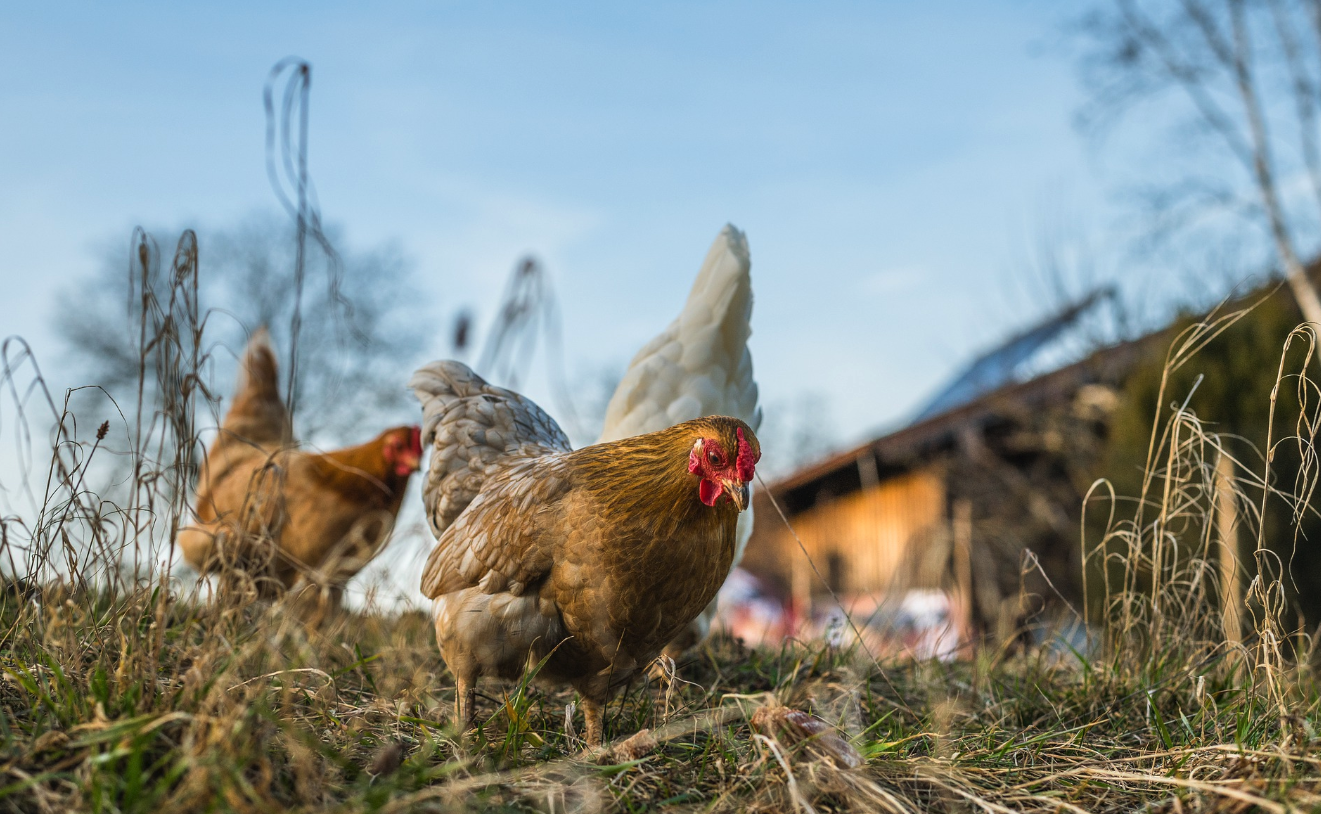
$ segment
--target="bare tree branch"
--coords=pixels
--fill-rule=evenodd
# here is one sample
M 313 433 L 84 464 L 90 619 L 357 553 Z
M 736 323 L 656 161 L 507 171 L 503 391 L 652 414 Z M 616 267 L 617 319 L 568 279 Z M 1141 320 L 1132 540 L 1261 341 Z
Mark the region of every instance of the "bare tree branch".
M 1142 98 L 1154 98 L 1165 90 L 1177 90 L 1190 107 L 1190 120 L 1220 143 L 1204 156 L 1186 137 L 1170 141 L 1166 148 L 1172 160 L 1163 179 L 1152 184 L 1170 190 L 1164 195 L 1146 194 L 1150 231 L 1205 229 L 1206 220 L 1197 216 L 1198 206 L 1262 228 L 1268 248 L 1276 258 L 1306 321 L 1321 325 L 1321 300 L 1303 264 L 1301 247 L 1321 236 L 1321 150 L 1318 140 L 1320 86 L 1311 69 L 1321 55 L 1321 0 L 1114 0 L 1109 14 L 1099 10 L 1088 17 L 1087 29 L 1102 58 L 1084 60 L 1095 101 L 1129 111 Z M 1310 204 L 1299 200 L 1291 180 L 1305 173 L 1311 185 Z M 1296 24 L 1298 9 L 1311 20 L 1315 37 L 1299 38 Z M 1169 181 L 1168 176 L 1181 172 L 1194 179 L 1215 178 L 1219 183 Z M 1233 222 L 1216 220 L 1213 224 L 1220 233 Z M 1203 250 L 1208 242 L 1204 239 L 1187 248 Z M 1296 143 L 1283 135 L 1296 131 Z M 1208 198 L 1200 188 L 1216 190 Z M 1233 160 L 1226 162 L 1220 148 Z
M 428 310 L 410 290 L 410 267 L 395 249 L 384 245 L 367 251 L 345 252 L 337 257 L 343 281 L 334 291 L 315 285 L 304 293 L 298 388 L 304 408 L 297 417 L 299 437 L 322 443 L 349 443 L 361 435 L 363 421 L 380 421 L 393 414 L 404 415 L 410 408 L 403 382 L 425 344 Z M 209 358 L 208 383 L 218 394 L 230 393 L 238 354 L 252 330 L 267 325 L 279 349 L 287 352 L 293 299 L 294 227 L 278 215 L 260 214 L 221 228 L 197 230 L 200 247 L 198 295 L 206 327 L 202 356 Z M 66 292 L 67 314 L 77 313 L 78 319 L 59 318 L 55 326 L 68 345 L 70 359 L 82 374 L 118 397 L 139 383 L 138 336 L 129 334 L 129 326 L 138 324 L 142 304 L 134 300 L 126 313 L 122 299 L 104 294 L 125 288 L 121 248 L 111 248 L 96 275 Z M 329 260 L 309 250 L 307 259 L 310 273 Z
M 1155 53 L 1168 77 L 1177 83 L 1185 91 L 1207 125 L 1221 136 L 1229 150 L 1250 170 L 1252 163 L 1252 151 L 1235 124 L 1231 115 L 1221 109 L 1208 91 L 1203 78 L 1203 71 L 1187 61 L 1180 59 L 1174 46 L 1163 32 L 1135 7 L 1133 0 L 1120 0 L 1120 8 L 1138 40 Z
M 1268 0 L 1290 76 L 1299 128 L 1299 136 L 1304 160 L 1321 216 L 1321 157 L 1317 143 L 1316 84 L 1308 73 L 1299 42 L 1295 39 L 1292 22 L 1281 0 Z
M 1252 46 L 1245 17 L 1243 0 L 1228 0 L 1234 35 L 1234 73 L 1252 138 L 1253 169 L 1278 254 L 1285 268 L 1286 277 L 1306 320 L 1321 327 L 1321 301 L 1296 253 L 1286 220 L 1286 216 L 1277 189 L 1269 135 L 1253 78 L 1251 63 Z

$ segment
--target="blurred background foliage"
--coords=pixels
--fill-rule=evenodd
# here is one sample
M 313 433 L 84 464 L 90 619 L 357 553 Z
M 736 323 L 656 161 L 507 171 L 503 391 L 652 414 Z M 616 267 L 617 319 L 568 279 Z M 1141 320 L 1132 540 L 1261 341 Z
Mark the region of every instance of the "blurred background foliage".
M 1289 290 L 1278 284 L 1257 289 L 1218 308 L 1219 315 L 1243 308 L 1250 309 L 1170 375 L 1161 394 L 1166 357 L 1163 353 L 1147 353 L 1127 378 L 1111 422 L 1098 476 L 1108 477 L 1121 497 L 1116 520 L 1134 518 L 1153 429 L 1185 404 L 1207 433 L 1217 434 L 1241 467 L 1236 472 L 1240 491 L 1238 542 L 1239 558 L 1251 578 L 1257 574 L 1259 564 L 1253 554 L 1258 536 L 1279 561 L 1264 560 L 1282 578 L 1293 619 L 1314 630 L 1321 621 L 1321 551 L 1314 542 L 1321 538 L 1321 519 L 1313 507 L 1304 506 L 1300 517 L 1286 495 L 1307 494 L 1316 474 L 1308 469 L 1297 439 L 1306 437 L 1305 398 L 1315 412 L 1317 392 L 1301 374 L 1317 362 L 1304 335 L 1289 339 L 1303 318 Z M 1163 352 L 1185 331 L 1207 316 L 1185 313 L 1163 333 L 1167 340 L 1155 346 Z M 1101 539 L 1105 510 L 1094 504 L 1088 515 L 1090 540 Z M 1147 496 L 1159 500 L 1164 463 L 1159 459 L 1152 464 L 1157 477 Z M 1269 493 L 1261 486 L 1270 451 Z M 1274 404 L 1267 394 L 1276 393 Z

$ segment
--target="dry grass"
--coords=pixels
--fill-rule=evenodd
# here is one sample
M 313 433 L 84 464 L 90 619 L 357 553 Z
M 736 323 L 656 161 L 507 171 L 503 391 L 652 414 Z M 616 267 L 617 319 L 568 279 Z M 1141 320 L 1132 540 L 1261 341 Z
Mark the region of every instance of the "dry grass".
M 754 651 L 717 637 L 678 670 L 677 680 L 636 685 L 608 708 L 607 737 L 624 738 L 650 726 L 659 741 L 626 754 L 586 755 L 571 694 L 525 685 L 487 689 L 479 702 L 480 728 L 465 742 L 450 727 L 453 691 L 423 614 L 350 613 L 310 632 L 283 603 L 255 603 L 242 585 L 204 602 L 183 594 L 157 571 L 121 567 L 163 550 L 186 515 L 185 488 L 195 463 L 195 413 L 201 406 L 202 324 L 188 295 L 197 264 L 186 243 L 165 280 L 142 258 L 144 310 L 142 377 L 159 385 L 124 426 L 133 470 L 122 503 L 112 505 L 86 488 L 102 437 L 79 435 L 72 415 L 50 406 L 60 424 L 35 515 L 5 518 L 0 527 L 12 574 L 0 603 L 0 808 L 18 811 L 428 811 L 432 810 L 977 811 L 1289 810 L 1321 808 L 1321 758 L 1316 758 L 1319 693 L 1303 637 L 1282 630 L 1269 563 L 1250 587 L 1242 644 L 1226 645 L 1214 548 L 1219 453 L 1217 439 L 1179 409 L 1155 431 L 1141 511 L 1083 549 L 1100 568 L 1101 643 L 1093 652 L 985 650 L 960 663 L 876 663 L 865 654 L 808 643 Z M 769 702 L 809 710 L 836 725 L 866 759 L 855 769 L 748 725 L 752 711 Z M 1212 324 L 1188 335 L 1170 365 L 1184 364 Z M 6 384 L 18 395 L 22 359 L 6 353 Z M 1240 461 L 1234 477 L 1271 483 L 1268 471 Z M 1302 388 L 1318 403 L 1308 380 L 1281 370 L 1280 381 Z M 1305 481 L 1276 494 L 1311 496 Z M 1254 512 L 1243 506 L 1242 527 L 1250 531 Z M 1296 442 L 1311 446 L 1304 421 Z
M 640 809 L 658 806 L 708 810 L 1046 810 L 1129 811 L 1144 805 L 1181 809 L 1316 807 L 1321 801 L 1321 770 L 1315 754 L 1316 690 L 1310 678 L 1290 668 L 1261 680 L 1222 657 L 1190 663 L 1190 653 L 1171 648 L 1145 663 L 1092 662 L 1021 655 L 954 664 L 874 664 L 853 654 L 801 647 L 765 652 L 719 638 L 680 671 L 684 681 L 635 687 L 610 708 L 607 733 L 616 739 L 653 726 L 670 738 L 638 759 L 599 765 L 563 727 L 572 694 L 522 686 L 490 691 L 480 700 L 480 729 L 465 746 L 448 724 L 453 686 L 437 657 L 429 624 L 421 614 L 350 616 L 323 634 L 308 634 L 276 605 L 242 610 L 164 600 L 146 591 L 120 599 L 47 589 L 36 602 L 8 603 L 0 701 L 4 775 L 0 806 L 29 811 L 291 810 Z M 837 723 L 868 760 L 860 769 L 846 769 L 751 732 L 746 717 L 769 696 Z M 713 721 L 703 710 L 734 709 Z

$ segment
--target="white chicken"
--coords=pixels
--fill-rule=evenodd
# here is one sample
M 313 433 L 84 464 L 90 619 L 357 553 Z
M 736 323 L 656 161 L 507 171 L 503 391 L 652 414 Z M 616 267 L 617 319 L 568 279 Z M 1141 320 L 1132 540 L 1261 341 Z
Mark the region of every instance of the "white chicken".
M 722 415 L 740 418 L 757 431 L 762 418 L 748 343 L 753 300 L 750 275 L 750 257 L 745 234 L 728 224 L 715 239 L 703 263 L 683 309 L 678 318 L 636 354 L 608 404 L 600 443 L 667 429 L 676 424 L 706 416 Z M 716 614 L 715 599 L 665 651 L 671 658 L 705 639 Z M 753 527 L 753 514 L 750 508 L 739 515 L 733 569 L 741 560 Z

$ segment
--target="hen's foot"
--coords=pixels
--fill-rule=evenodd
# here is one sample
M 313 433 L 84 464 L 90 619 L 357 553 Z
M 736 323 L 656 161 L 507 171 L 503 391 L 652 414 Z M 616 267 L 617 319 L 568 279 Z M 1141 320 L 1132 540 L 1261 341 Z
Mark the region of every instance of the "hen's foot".
M 585 722 L 585 735 L 588 748 L 592 749 L 601 747 L 603 742 L 603 721 L 604 705 L 583 697 L 582 704 Z

